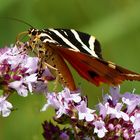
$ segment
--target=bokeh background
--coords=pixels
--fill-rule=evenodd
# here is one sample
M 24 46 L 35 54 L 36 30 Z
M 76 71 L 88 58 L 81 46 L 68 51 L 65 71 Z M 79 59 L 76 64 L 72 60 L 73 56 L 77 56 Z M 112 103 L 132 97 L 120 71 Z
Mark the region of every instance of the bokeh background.
M 140 73 L 140 0 L 106 0 L 102 1 L 98 0 L 35 0 L 0 0 L 0 46 L 3 47 L 10 44 L 14 43 L 16 38 L 17 34 L 28 29 L 29 27 L 22 23 L 4 18 L 7 17 L 12 17 L 16 18 L 21 19 L 29 23 L 35 27 L 40 29 L 45 28 L 55 27 L 60 28 L 73 28 L 96 36 L 100 41 L 102 45 L 102 49 L 103 55 L 106 60 L 110 60 L 120 65 Z M 47 111 L 42 113 L 39 111 L 45 102 L 44 98 L 40 95 L 30 95 L 25 98 L 14 95 L 9 98 L 17 110 L 13 112 L 8 118 L 4 118 L 0 117 L 0 140 L 43 140 L 42 134 L 43 130 L 41 125 L 45 119 L 50 119 L 54 112 L 50 109 Z M 102 91 L 103 88 L 105 93 L 108 92 L 109 87 L 105 85 L 100 87 L 96 87 L 84 80 L 71 68 L 72 71 L 78 86 L 81 88 L 81 93 L 88 95 L 89 99 L 89 105 L 92 109 L 97 102 L 101 101 Z M 136 93 L 140 93 L 140 82 L 126 82 L 121 85 L 121 92 L 132 91 L 136 87 Z

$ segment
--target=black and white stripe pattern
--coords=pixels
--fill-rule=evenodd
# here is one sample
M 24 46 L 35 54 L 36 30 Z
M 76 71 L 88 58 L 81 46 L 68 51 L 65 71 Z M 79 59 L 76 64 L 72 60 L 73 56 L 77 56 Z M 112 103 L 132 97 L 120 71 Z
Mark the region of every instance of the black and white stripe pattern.
M 41 41 L 45 43 L 48 42 L 52 43 L 56 43 L 68 48 L 73 49 L 73 50 L 85 53 L 89 55 L 91 55 L 97 58 L 101 58 L 102 60 L 101 49 L 99 42 L 94 38 L 96 37 L 89 35 L 85 33 L 80 32 L 73 29 L 44 29 L 46 30 L 41 30 L 39 35 L 38 35 Z

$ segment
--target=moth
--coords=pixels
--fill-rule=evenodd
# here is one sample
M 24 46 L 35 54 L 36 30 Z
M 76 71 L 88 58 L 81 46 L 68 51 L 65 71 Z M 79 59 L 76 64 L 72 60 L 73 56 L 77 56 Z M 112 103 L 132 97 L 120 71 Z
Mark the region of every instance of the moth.
M 33 52 L 40 58 L 42 63 L 47 65 L 50 69 L 55 71 L 55 75 L 62 84 L 63 86 L 67 86 L 70 90 L 74 90 L 77 88 L 76 87 L 73 76 L 72 76 L 71 72 L 68 67 L 66 61 L 78 72 L 80 76 L 92 83 L 98 86 L 102 83 L 105 83 L 111 85 L 117 85 L 121 83 L 125 80 L 140 80 L 140 74 L 134 72 L 113 63 L 113 62 L 109 61 L 105 61 L 102 56 L 100 43 L 99 42 L 95 37 L 90 35 L 86 33 L 80 32 L 73 29 L 47 29 L 39 30 L 34 28 L 30 28 L 27 32 L 23 32 L 28 34 L 29 38 L 29 45 Z

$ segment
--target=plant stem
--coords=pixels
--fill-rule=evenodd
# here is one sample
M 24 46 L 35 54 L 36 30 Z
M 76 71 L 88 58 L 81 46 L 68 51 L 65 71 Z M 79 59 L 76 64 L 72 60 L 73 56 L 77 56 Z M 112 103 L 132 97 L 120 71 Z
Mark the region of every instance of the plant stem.
M 71 124 L 74 131 L 74 136 L 75 140 L 80 140 L 79 136 L 78 138 L 76 127 L 74 123 L 72 121 Z

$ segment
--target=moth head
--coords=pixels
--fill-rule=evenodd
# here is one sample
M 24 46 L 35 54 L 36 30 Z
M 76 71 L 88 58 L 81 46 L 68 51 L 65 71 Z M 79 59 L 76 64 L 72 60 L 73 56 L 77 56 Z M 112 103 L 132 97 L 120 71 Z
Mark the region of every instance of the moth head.
M 38 35 L 39 30 L 34 28 L 30 28 L 28 31 L 29 41 L 29 47 L 30 45 L 33 50 L 39 42 Z
M 29 38 L 30 37 L 38 35 L 39 30 L 34 28 L 30 28 L 28 31 Z

